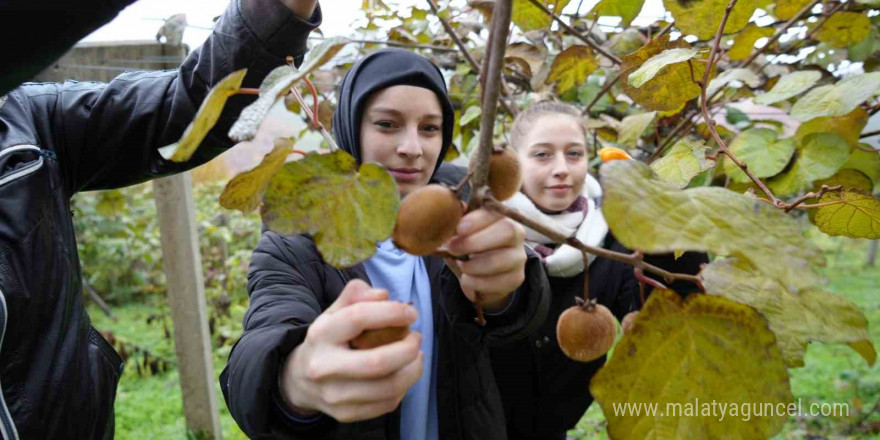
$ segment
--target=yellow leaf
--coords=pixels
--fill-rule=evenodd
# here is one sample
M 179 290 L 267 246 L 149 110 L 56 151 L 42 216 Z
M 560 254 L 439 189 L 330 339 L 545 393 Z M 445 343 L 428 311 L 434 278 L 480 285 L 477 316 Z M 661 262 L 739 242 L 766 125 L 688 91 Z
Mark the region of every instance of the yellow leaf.
M 869 177 L 874 184 L 872 193 L 880 193 L 880 153 L 865 151 L 858 149 L 854 149 L 851 153 L 849 159 L 842 167 L 855 169 L 860 171 Z M 861 143 L 861 147 L 872 148 L 867 144 Z
M 865 13 L 853 12 L 835 12 L 823 25 L 816 34 L 816 38 L 820 41 L 835 47 L 842 48 L 861 41 L 868 37 L 871 28 L 871 24 L 870 20 Z
M 219 118 L 227 99 L 238 92 L 248 69 L 242 69 L 228 75 L 212 87 L 200 106 L 193 120 L 186 128 L 181 138 L 178 142 L 159 149 L 160 154 L 166 159 L 175 162 L 184 162 L 190 159 L 200 145 L 207 134 L 214 126 Z
M 629 83 L 629 76 L 651 58 L 669 49 L 690 49 L 689 44 L 681 39 L 670 43 L 668 34 L 653 40 L 634 53 L 624 56 L 621 65 L 621 84 L 626 94 L 649 111 L 665 111 L 677 109 L 692 99 L 700 95 L 700 88 L 692 80 L 690 68 L 686 62 L 670 64 L 662 68 L 649 80 L 639 87 L 635 87 Z M 705 65 L 701 63 L 693 63 L 693 70 L 696 78 L 700 79 L 705 71 Z
M 856 189 L 841 192 L 827 193 L 820 199 L 818 203 L 839 202 L 828 206 L 824 206 L 818 209 L 815 215 L 815 223 L 820 230 L 828 235 L 835 236 L 841 235 L 854 238 L 880 239 L 880 199 L 873 197 L 867 192 Z
M 867 123 L 868 117 L 867 112 L 860 107 L 858 107 L 847 115 L 835 117 L 829 116 L 815 118 L 801 124 L 798 128 L 794 136 L 795 140 L 799 143 L 803 142 L 804 137 L 812 133 L 824 132 L 828 132 L 837 134 L 844 138 L 852 147 L 859 143 L 859 138 L 860 134 Z
M 95 207 L 96 211 L 100 214 L 107 217 L 118 215 L 125 208 L 125 196 L 120 190 L 116 189 L 113 190 L 99 191 L 98 202 Z
M 344 151 L 338 150 L 328 154 L 310 153 L 303 159 L 285 164 L 272 179 L 264 197 L 261 212 L 263 220 L 270 229 L 282 235 L 309 234 L 314 238 L 317 248 L 325 262 L 338 268 L 351 266 L 367 259 L 375 252 L 377 242 L 387 239 L 393 230 L 399 205 L 399 197 L 396 183 L 389 173 L 379 165 L 371 163 L 364 164 L 358 169 L 355 159 Z
M 549 75 L 546 80 L 546 84 L 556 83 L 556 89 L 559 94 L 563 93 L 574 87 L 578 86 L 583 83 L 586 79 L 598 66 L 597 61 L 591 49 L 586 46 L 578 45 L 573 45 L 566 49 L 556 56 L 552 64 Z
M 260 94 L 258 99 L 243 110 L 227 135 L 235 141 L 240 142 L 253 139 L 261 122 L 278 99 L 289 91 L 291 86 L 314 70 L 327 62 L 341 50 L 350 40 L 340 37 L 326 38 L 309 51 L 299 69 L 288 66 L 281 66 L 272 71 L 264 80 L 260 88 Z
M 803 237 L 800 225 L 790 216 L 767 204 L 719 187 L 702 187 L 680 190 L 655 177 L 648 166 L 638 161 L 613 161 L 602 165 L 599 170 L 604 194 L 602 211 L 613 234 L 624 246 L 650 253 L 672 252 L 676 250 L 698 250 L 717 254 L 742 256 L 768 275 L 782 280 L 798 288 L 817 284 L 821 279 L 811 271 L 812 265 L 824 265 L 824 256 L 818 248 Z M 754 240 L 754 229 L 762 230 L 762 240 Z
M 523 31 L 538 30 L 549 28 L 553 20 L 550 16 L 546 14 L 539 8 L 534 5 L 528 0 L 513 0 L 513 6 L 511 21 Z M 537 0 L 542 4 L 552 11 L 560 14 L 563 8 L 568 4 L 570 0 Z
M 812 2 L 812 0 L 777 0 L 773 15 L 782 20 L 789 20 L 795 16 L 798 12 Z
M 696 175 L 715 166 L 715 162 L 706 158 L 707 147 L 703 141 L 695 141 L 688 138 L 683 138 L 676 143 L 663 157 L 651 163 L 650 167 L 665 181 L 678 188 L 685 188 Z
M 731 60 L 739 61 L 748 58 L 754 48 L 755 43 L 760 39 L 766 37 L 771 37 L 774 33 L 773 27 L 758 27 L 753 24 L 749 24 L 740 34 L 736 36 L 733 46 L 729 49 L 727 53 Z
M 260 164 L 248 171 L 239 174 L 229 181 L 220 197 L 220 205 L 227 209 L 237 209 L 244 213 L 249 213 L 258 207 L 265 192 L 273 176 L 283 166 L 288 155 L 293 149 L 294 142 L 288 138 L 279 138 L 275 140 L 273 150 L 265 155 Z
M 776 280 L 766 277 L 744 262 L 734 259 L 715 260 L 704 268 L 701 274 L 707 292 L 753 307 L 764 316 L 773 332 L 786 363 L 790 367 L 799 367 L 804 365 L 803 359 L 807 343 L 814 341 L 833 344 L 857 344 L 862 347 L 853 347 L 872 366 L 877 358 L 867 330 L 867 319 L 858 307 L 845 298 L 824 291 L 817 287 L 808 287 L 797 292 L 789 291 Z
M 625 146 L 635 147 L 637 142 L 645 131 L 651 124 L 654 120 L 656 116 L 656 112 L 648 112 L 624 117 L 618 130 L 617 142 Z
M 713 38 L 717 32 L 725 12 L 725 8 L 729 4 L 729 0 L 664 0 L 664 5 L 674 18 L 676 25 L 685 35 L 690 34 L 697 35 L 700 39 L 707 40 Z M 736 3 L 724 29 L 724 33 L 730 33 L 738 31 L 746 26 L 757 6 L 756 0 L 741 0 Z
M 788 418 L 786 414 L 764 412 L 762 417 L 746 418 L 732 415 L 730 407 L 724 408 L 725 416 L 710 408 L 713 402 L 723 402 L 732 405 L 769 404 L 775 409 L 792 401 L 788 375 L 773 334 L 762 317 L 750 307 L 714 295 L 694 294 L 684 301 L 673 291 L 659 290 L 652 293 L 629 332 L 625 333 L 615 349 L 613 356 L 591 381 L 590 391 L 602 408 L 608 423 L 608 434 L 611 439 L 646 440 L 715 439 L 767 439 L 780 431 Z M 624 410 L 623 405 L 643 405 L 639 413 Z M 656 405 L 654 415 L 648 405 Z
M 622 18 L 621 26 L 625 27 L 629 26 L 633 19 L 637 17 L 643 6 L 645 0 L 601 0 L 586 16 L 592 19 L 596 13 L 599 16 L 617 16 Z

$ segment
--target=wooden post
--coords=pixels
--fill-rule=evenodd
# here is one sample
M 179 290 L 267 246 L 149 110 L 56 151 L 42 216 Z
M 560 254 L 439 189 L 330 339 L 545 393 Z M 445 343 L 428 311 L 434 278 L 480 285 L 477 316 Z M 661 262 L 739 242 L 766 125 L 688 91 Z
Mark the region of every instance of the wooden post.
M 221 433 L 215 388 L 210 336 L 208 327 L 201 258 L 199 250 L 190 174 L 187 172 L 154 181 L 154 192 L 159 220 L 164 267 L 166 272 L 168 297 L 174 329 L 175 348 L 179 364 L 179 376 L 187 428 L 195 433 L 198 438 L 221 439 Z

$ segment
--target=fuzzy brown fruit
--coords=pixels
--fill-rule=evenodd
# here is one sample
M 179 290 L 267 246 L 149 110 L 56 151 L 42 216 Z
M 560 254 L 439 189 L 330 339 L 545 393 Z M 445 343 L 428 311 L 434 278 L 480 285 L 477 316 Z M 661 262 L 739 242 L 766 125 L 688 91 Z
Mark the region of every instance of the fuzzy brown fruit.
M 413 255 L 429 255 L 454 235 L 462 215 L 462 205 L 454 192 L 445 186 L 432 184 L 420 188 L 408 195 L 401 203 L 393 235 L 393 241 L 397 247 Z
M 586 303 L 578 297 L 578 304 L 563 312 L 557 323 L 557 337 L 560 348 L 570 359 L 581 362 L 589 362 L 599 358 L 608 352 L 614 343 L 616 335 L 616 319 L 606 307 L 594 302 Z
M 508 147 L 502 149 L 493 151 L 490 160 L 488 179 L 488 184 L 493 196 L 498 200 L 503 201 L 508 199 L 514 195 L 521 187 L 521 168 L 518 156 L 514 150 Z
M 629 333 L 633 325 L 633 324 L 639 313 L 639 311 L 634 311 L 625 315 L 621 322 L 622 332 L 625 333 Z
M 408 327 L 389 327 L 380 329 L 366 330 L 350 341 L 350 346 L 354 349 L 369 349 L 385 345 L 402 340 L 408 335 L 410 331 Z

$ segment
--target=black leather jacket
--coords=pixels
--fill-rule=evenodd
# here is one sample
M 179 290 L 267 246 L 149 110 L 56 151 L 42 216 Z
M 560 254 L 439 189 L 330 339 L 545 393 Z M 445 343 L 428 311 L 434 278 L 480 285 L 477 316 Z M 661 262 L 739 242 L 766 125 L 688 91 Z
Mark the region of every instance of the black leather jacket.
M 120 358 L 92 327 L 81 300 L 81 275 L 69 199 L 78 191 L 121 187 L 190 169 L 211 159 L 232 146 L 226 134 L 237 113 L 254 97 L 233 96 L 220 120 L 191 161 L 179 165 L 163 160 L 156 149 L 178 140 L 212 85 L 236 69 L 249 68 L 244 87 L 256 87 L 271 69 L 284 63 L 286 54 L 302 58 L 309 32 L 321 22 L 320 9 L 306 23 L 276 0 L 234 0 L 218 23 L 212 36 L 175 71 L 125 73 L 107 84 L 84 82 L 26 84 L 9 93 L 0 110 L 0 342 L 0 385 L 0 435 L 6 439 L 92 439 L 113 437 L 113 406 L 117 382 L 124 366 Z

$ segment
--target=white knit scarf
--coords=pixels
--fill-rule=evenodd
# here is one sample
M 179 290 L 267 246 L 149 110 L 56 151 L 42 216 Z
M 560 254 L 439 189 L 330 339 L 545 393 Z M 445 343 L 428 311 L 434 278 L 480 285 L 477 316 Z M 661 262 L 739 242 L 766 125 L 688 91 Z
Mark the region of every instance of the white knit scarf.
M 574 236 L 583 243 L 593 246 L 601 246 L 608 232 L 608 227 L 600 208 L 602 191 L 598 181 L 587 173 L 582 195 L 586 200 L 587 206 L 586 213 L 582 210 L 568 210 L 555 214 L 547 214 L 538 209 L 532 201 L 520 191 L 503 203 L 509 207 L 517 209 L 526 216 L 545 224 L 552 225 L 559 231 L 569 237 Z M 572 277 L 584 271 L 583 255 L 580 251 L 568 245 L 561 245 L 554 250 L 551 255 L 546 256 L 544 260 L 549 276 L 560 277 Z M 526 226 L 526 244 L 533 248 L 553 243 L 550 239 Z M 590 263 L 595 260 L 595 255 L 588 253 L 588 259 Z

